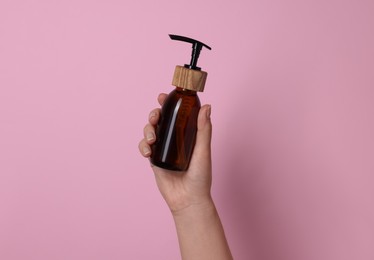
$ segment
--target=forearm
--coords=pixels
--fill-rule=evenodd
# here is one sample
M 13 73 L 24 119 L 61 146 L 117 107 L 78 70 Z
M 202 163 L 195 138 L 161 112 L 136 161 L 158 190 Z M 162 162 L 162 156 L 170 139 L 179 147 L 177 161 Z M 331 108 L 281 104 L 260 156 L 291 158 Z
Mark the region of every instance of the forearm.
M 230 252 L 221 222 L 213 201 L 202 205 L 193 205 L 178 212 L 173 213 L 174 221 L 175 221 L 182 258 L 184 260 L 205 260 L 209 259 L 220 260 L 229 260 L 233 259 Z

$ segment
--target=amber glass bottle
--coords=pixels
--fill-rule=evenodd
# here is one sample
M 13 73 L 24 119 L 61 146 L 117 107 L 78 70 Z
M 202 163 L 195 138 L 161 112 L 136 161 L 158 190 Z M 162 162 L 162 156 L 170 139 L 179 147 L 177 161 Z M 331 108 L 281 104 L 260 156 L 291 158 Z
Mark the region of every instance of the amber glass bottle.
M 193 44 L 193 50 L 190 64 L 183 66 L 176 66 L 172 84 L 177 87 L 169 94 L 162 107 L 160 119 L 156 129 L 156 141 L 152 146 L 151 163 L 159 167 L 176 171 L 184 171 L 188 168 L 195 143 L 197 128 L 197 118 L 201 106 L 197 91 L 203 91 L 208 74 L 196 66 L 199 54 L 203 46 L 211 50 L 210 47 L 198 41 L 186 37 L 174 35 L 170 35 L 171 39 L 188 42 Z
M 152 156 L 151 161 L 154 165 L 171 170 L 185 171 L 188 167 L 195 142 L 197 127 L 197 118 L 200 107 L 200 101 L 195 91 L 184 89 L 178 87 L 169 94 L 163 106 L 160 120 L 156 130 L 156 142 L 152 147 Z

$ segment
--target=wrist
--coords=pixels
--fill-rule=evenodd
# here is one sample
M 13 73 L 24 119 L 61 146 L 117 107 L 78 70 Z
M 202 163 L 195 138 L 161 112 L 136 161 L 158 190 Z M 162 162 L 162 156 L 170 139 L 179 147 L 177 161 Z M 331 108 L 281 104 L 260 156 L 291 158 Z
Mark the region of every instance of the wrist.
M 210 196 L 206 198 L 202 198 L 198 201 L 193 202 L 191 203 L 187 203 L 181 207 L 175 208 L 171 208 L 171 211 L 174 218 L 179 218 L 195 216 L 203 215 L 211 212 L 215 212 L 216 211 L 214 203 L 212 198 Z

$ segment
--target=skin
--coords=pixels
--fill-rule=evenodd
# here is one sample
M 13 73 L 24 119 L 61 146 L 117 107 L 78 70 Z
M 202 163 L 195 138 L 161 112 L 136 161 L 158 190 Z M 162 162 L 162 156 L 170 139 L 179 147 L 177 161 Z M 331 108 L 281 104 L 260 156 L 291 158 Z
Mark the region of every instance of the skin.
M 221 260 L 226 260 L 233 259 L 229 248 L 219 216 L 211 196 L 212 173 L 211 152 L 211 143 L 212 127 L 210 115 L 211 111 L 211 105 L 203 105 L 199 111 L 197 129 L 196 143 L 188 170 L 184 172 L 176 172 L 160 168 L 152 165 L 157 185 L 162 195 L 170 209 L 175 223 L 182 257 L 183 260 L 204 260 L 208 259 Z M 148 159 L 151 155 L 151 146 L 156 140 L 155 128 L 160 117 L 161 109 L 157 108 L 150 112 L 148 122 L 144 128 L 144 137 L 139 143 L 139 150 L 142 155 Z M 158 96 L 158 101 L 161 107 L 167 96 L 163 93 Z

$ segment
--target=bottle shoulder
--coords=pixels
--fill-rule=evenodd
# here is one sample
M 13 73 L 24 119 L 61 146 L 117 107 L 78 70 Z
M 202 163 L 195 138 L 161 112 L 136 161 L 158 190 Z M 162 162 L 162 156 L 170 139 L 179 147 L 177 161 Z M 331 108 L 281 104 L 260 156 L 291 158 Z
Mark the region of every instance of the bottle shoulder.
M 200 100 L 196 92 L 188 90 L 183 90 L 179 88 L 177 88 L 172 91 L 169 94 L 166 100 L 165 101 L 163 106 L 167 106 L 171 105 L 172 106 L 177 104 L 178 102 L 183 103 L 188 103 L 192 106 L 196 106 L 200 107 Z

